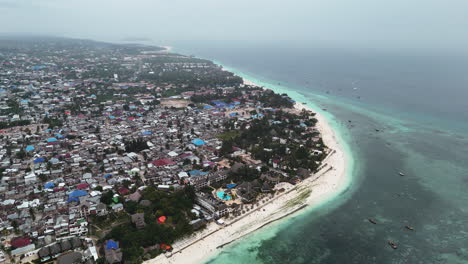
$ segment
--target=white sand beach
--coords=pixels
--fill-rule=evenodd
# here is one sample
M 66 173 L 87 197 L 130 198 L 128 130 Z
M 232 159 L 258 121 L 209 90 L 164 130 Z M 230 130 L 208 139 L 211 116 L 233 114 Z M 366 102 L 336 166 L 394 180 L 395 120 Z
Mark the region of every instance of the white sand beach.
M 280 183 L 277 189 L 284 188 L 285 191 L 274 196 L 266 196 L 254 207 L 240 217 L 225 219 L 225 225 L 221 226 L 215 223 L 210 223 L 205 230 L 196 233 L 193 237 L 177 242 L 173 245 L 174 249 L 171 256 L 167 255 L 161 255 L 151 260 L 144 262 L 149 264 L 172 263 L 202 263 L 217 253 L 221 246 L 236 240 L 251 233 L 260 228 L 268 228 L 268 224 L 288 216 L 306 207 L 315 207 L 330 199 L 346 187 L 348 181 L 346 172 L 347 162 L 346 155 L 336 136 L 334 131 L 325 118 L 317 113 L 316 117 L 318 121 L 317 127 L 321 133 L 324 142 L 330 149 L 330 153 L 323 162 L 321 170 L 297 185 L 292 185 L 288 183 Z M 295 107 L 297 112 L 305 109 L 316 112 L 302 104 L 297 103 Z M 256 85 L 245 79 L 244 84 Z

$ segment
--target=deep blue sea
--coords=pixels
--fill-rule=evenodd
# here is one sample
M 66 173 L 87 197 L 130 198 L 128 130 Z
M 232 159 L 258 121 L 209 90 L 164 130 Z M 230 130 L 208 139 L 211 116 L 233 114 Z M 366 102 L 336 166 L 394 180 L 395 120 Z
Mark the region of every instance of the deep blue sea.
M 330 203 L 314 210 L 309 210 L 267 227 L 225 248 L 208 263 L 340 263 L 419 263 L 460 264 L 468 261 L 468 58 L 451 53 L 433 52 L 425 54 L 415 52 L 303 47 L 223 45 L 207 44 L 178 45 L 175 51 L 212 59 L 228 67 L 238 74 L 281 90 L 294 91 L 296 100 L 314 105 L 329 112 L 328 117 L 348 145 L 354 160 L 351 186 Z M 395 241 L 399 247 L 395 251 L 388 244 L 389 240 Z M 368 217 L 377 220 L 377 225 L 368 222 Z M 414 226 L 414 231 L 406 230 L 405 225 Z M 398 176 L 399 171 L 405 172 L 406 176 Z

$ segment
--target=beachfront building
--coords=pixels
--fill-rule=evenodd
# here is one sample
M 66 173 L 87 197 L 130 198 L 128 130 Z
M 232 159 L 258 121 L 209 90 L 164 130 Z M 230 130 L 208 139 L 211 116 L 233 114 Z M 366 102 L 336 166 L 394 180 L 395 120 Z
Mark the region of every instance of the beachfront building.
M 227 215 L 230 211 L 229 207 L 225 204 L 219 201 L 213 197 L 209 195 L 203 194 L 197 194 L 196 199 L 197 204 L 204 208 L 210 213 L 212 217 L 217 218 Z

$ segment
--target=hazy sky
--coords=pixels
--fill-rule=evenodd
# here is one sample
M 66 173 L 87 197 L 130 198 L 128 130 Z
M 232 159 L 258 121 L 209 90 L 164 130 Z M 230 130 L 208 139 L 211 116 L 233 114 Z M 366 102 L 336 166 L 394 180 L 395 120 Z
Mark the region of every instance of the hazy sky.
M 468 0 L 273 0 L 104 0 L 0 0 L 0 32 L 7 33 L 16 32 L 60 35 L 109 40 L 117 40 L 127 37 L 148 37 L 160 44 L 170 44 L 182 41 L 199 41 L 204 40 L 226 42 L 247 41 L 257 43 L 316 43 L 338 46 L 342 45 L 405 48 L 419 47 L 449 49 L 468 49 Z

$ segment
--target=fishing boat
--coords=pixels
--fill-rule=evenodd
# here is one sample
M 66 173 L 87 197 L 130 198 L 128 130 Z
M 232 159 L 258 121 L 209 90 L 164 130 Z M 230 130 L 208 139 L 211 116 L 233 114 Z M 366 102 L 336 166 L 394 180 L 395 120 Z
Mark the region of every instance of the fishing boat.
M 368 218 L 368 221 L 373 224 L 377 224 L 377 223 L 374 219 L 370 218 Z
M 388 241 L 388 243 L 393 249 L 397 249 L 397 247 L 396 243 L 395 243 L 392 241 Z
M 405 228 L 412 231 L 415 229 L 411 226 L 406 225 Z
M 399 172 L 400 177 L 401 176 L 405 176 L 406 175 L 402 172 Z

